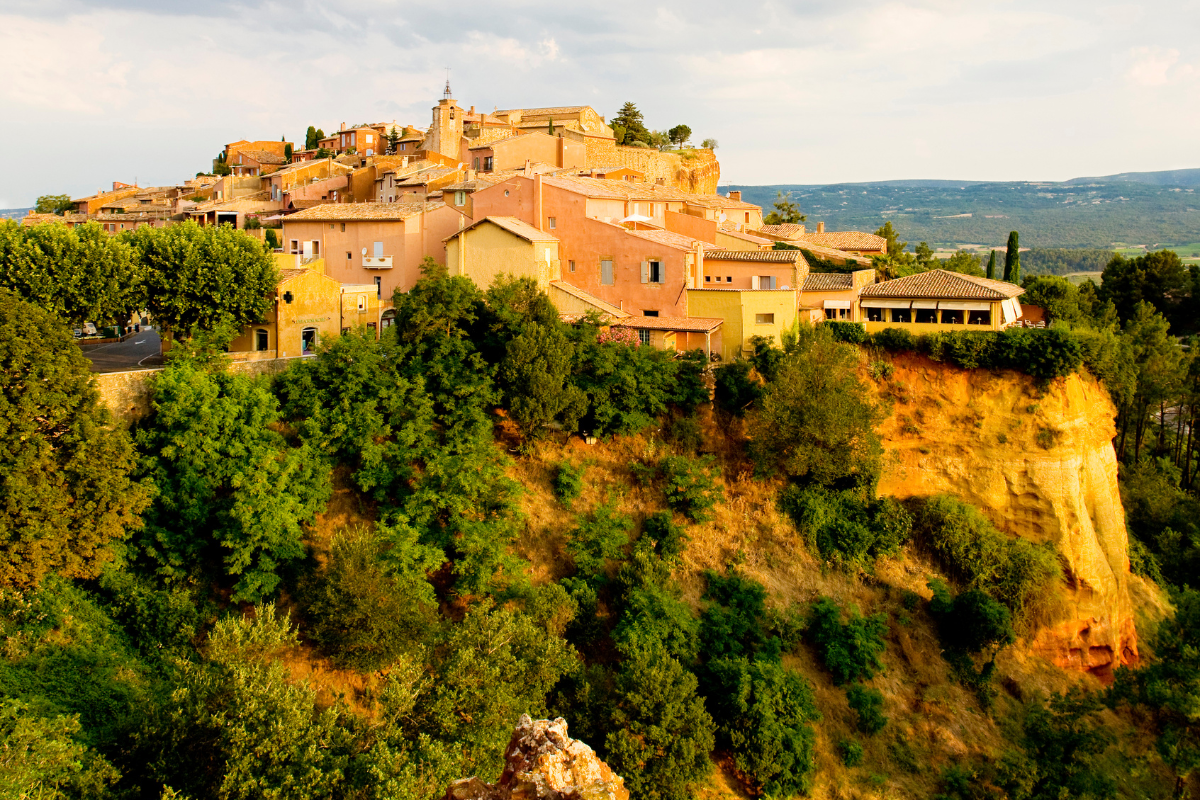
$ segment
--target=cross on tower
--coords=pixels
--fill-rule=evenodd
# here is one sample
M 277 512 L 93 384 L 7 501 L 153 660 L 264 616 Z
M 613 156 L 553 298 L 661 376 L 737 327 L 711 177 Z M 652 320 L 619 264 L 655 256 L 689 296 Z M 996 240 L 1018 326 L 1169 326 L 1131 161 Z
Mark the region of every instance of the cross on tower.
M 444 91 L 444 98 L 449 100 L 452 96 L 449 77 L 450 73 L 450 68 L 446 68 L 446 75 L 447 75 L 445 88 Z

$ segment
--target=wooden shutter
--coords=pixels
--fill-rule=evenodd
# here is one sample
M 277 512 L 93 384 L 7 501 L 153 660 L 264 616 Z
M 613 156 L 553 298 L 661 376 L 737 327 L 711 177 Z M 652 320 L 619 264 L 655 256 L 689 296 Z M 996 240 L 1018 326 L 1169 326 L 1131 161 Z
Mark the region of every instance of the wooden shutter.
M 665 262 L 659 260 L 658 265 L 658 282 L 661 284 L 665 284 Z
M 642 261 L 640 265 L 641 273 L 641 283 L 649 283 L 649 261 Z
M 760 290 L 760 276 L 752 276 L 752 290 Z
M 612 260 L 601 260 L 601 285 L 614 285 L 613 264 Z

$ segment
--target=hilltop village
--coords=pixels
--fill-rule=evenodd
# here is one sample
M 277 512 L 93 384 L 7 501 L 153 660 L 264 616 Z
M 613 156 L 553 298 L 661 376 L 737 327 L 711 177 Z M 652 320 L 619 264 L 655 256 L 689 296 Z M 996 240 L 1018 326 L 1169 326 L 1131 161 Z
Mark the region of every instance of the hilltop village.
M 202 225 L 229 225 L 272 244 L 283 275 L 274 298 L 292 297 L 258 325 L 248 327 L 230 346 L 235 359 L 286 358 L 311 352 L 320 339 L 361 324 L 378 331 L 394 321 L 393 296 L 416 285 L 427 258 L 486 289 L 499 274 L 533 278 L 567 320 L 593 312 L 613 328 L 628 329 L 641 343 L 678 351 L 701 350 L 713 361 L 749 355 L 756 335 L 776 340 L 798 323 L 830 319 L 864 323 L 869 332 L 896 325 L 919 332 L 1004 329 L 1022 319 L 1018 285 L 939 270 L 879 284 L 871 258 L 887 256 L 887 239 L 869 232 L 808 230 L 800 223 L 764 224 L 763 208 L 743 201 L 739 192 L 716 193 L 721 168 L 711 148 L 667 150 L 618 144 L 614 129 L 590 106 L 479 111 L 459 106 L 447 85 L 426 129 L 392 123 L 346 126 L 298 151 L 287 141 L 239 141 L 227 144 L 213 164 L 222 175 L 199 175 L 177 186 L 146 188 L 115 182 L 110 190 L 72 201 L 65 214 L 28 214 L 24 225 L 97 223 L 110 233 L 193 220 Z

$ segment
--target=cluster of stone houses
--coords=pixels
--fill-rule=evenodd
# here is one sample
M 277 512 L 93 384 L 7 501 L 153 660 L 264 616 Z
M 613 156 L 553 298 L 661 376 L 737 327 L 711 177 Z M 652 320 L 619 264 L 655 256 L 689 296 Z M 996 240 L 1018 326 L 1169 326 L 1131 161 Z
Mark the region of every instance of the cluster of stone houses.
M 392 294 L 409 290 L 421 277 L 421 262 L 428 257 L 485 288 L 500 274 L 533 278 L 566 317 L 595 312 L 613 326 L 633 329 L 644 344 L 680 350 L 702 349 L 715 358 L 731 359 L 748 352 L 753 336 L 780 336 L 799 321 L 841 320 L 863 322 L 867 327 L 910 326 L 917 330 L 999 330 L 1019 318 L 1018 286 L 939 271 L 878 283 L 871 259 L 886 254 L 887 240 L 869 233 L 808 231 L 804 225 L 765 225 L 760 207 L 742 200 L 739 192 L 716 193 L 719 166 L 709 150 L 691 156 L 617 145 L 602 116 L 585 106 L 479 112 L 459 107 L 446 90 L 426 131 L 390 123 L 345 127 L 319 142 L 332 156 L 316 159 L 317 149 L 295 152 L 287 162 L 284 142 L 234 142 L 225 148 L 229 176 L 201 176 L 175 187 L 146 189 L 114 183 L 113 190 L 75 201 L 75 212 L 55 219 L 73 225 L 92 218 L 112 231 L 185 219 L 208 224 L 277 228 L 282 274 L 272 318 L 246 329 L 231 349 L 246 358 L 288 357 L 310 352 L 320 338 L 360 324 L 378 331 L 392 323 Z M 805 255 L 847 270 L 839 273 L 813 272 Z

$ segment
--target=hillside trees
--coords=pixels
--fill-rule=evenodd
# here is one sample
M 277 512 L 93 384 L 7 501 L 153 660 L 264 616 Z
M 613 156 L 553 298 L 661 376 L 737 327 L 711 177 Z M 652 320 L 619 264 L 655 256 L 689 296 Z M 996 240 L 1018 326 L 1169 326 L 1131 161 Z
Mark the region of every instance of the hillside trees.
M 993 249 L 990 254 L 986 269 L 986 273 L 985 277 L 988 279 L 995 279 L 996 257 L 996 251 Z
M 117 322 L 141 308 L 143 301 L 141 268 L 136 253 L 126 242 L 103 231 L 97 223 L 90 223 L 74 228 L 51 224 L 22 226 L 10 221 L 0 222 L 0 289 L 8 289 L 23 299 L 39 306 L 64 321 L 79 323 L 86 321 L 102 324 Z
M 0 291 L 0 586 L 33 587 L 51 572 L 70 578 L 93 578 L 112 556 L 112 546 L 140 525 L 139 515 L 148 503 L 148 491 L 133 479 L 135 456 L 127 433 L 112 427 L 109 415 L 101 403 L 86 361 L 64 327 L 47 311 Z
M 683 123 L 675 126 L 668 130 L 668 137 L 672 143 L 681 148 L 691 138 L 692 132 L 691 128 Z
M 1020 276 L 1020 266 L 1019 235 L 1017 231 L 1012 231 L 1009 235 L 1006 251 L 1003 281 L 1013 283 L 1019 285 L 1021 281 Z
M 1194 280 L 1175 251 L 1163 250 L 1130 259 L 1115 254 L 1103 271 L 1099 293 L 1102 300 L 1114 302 L 1121 323 L 1126 323 L 1135 316 L 1138 304 L 1144 302 L 1151 305 L 1177 328 L 1194 329 L 1196 324 L 1191 311 L 1195 306 L 1187 302 Z
M 163 228 L 144 226 L 126 234 L 126 239 L 134 248 L 143 264 L 146 307 L 156 321 L 171 333 L 185 335 L 194 329 L 212 331 L 222 327 L 237 328 L 264 318 L 271 305 L 279 274 L 270 255 L 257 240 L 227 226 L 203 226 L 187 222 Z
M 611 124 L 615 133 L 617 133 L 617 144 L 629 146 L 639 142 L 648 145 L 652 142 L 650 132 L 645 126 L 643 116 L 633 102 L 626 102 L 612 119 Z
M 798 204 L 792 200 L 792 193 L 777 192 L 775 201 L 773 203 L 773 210 L 763 217 L 763 223 L 769 225 L 792 224 L 803 222 L 808 218 L 801 213 Z

